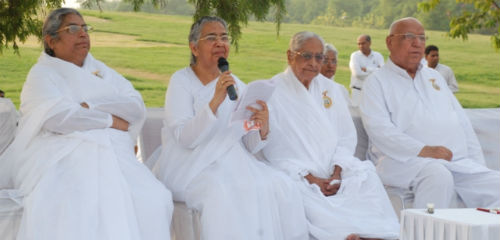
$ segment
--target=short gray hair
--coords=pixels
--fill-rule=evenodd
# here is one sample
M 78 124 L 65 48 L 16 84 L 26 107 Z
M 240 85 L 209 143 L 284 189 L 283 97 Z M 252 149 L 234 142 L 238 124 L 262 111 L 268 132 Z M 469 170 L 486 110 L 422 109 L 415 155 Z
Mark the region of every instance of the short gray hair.
M 395 22 L 392 22 L 389 28 L 389 35 L 393 34 L 397 25 L 404 21 L 408 21 L 408 20 L 412 21 L 416 21 L 417 22 L 421 25 L 422 25 L 420 21 L 417 19 L 413 17 L 406 17 L 393 21 Z
M 78 15 L 79 17 L 83 18 L 81 14 L 77 10 L 70 8 L 60 8 L 52 11 L 47 17 L 43 25 L 42 31 L 42 35 L 44 50 L 47 54 L 51 56 L 55 56 L 53 50 L 49 46 L 45 39 L 46 36 L 51 36 L 51 38 L 58 39 L 59 37 L 57 31 L 61 26 L 64 19 L 67 15 L 72 14 Z
M 326 43 L 324 46 L 324 52 L 325 54 L 329 52 L 329 51 L 333 52 L 336 58 L 338 58 L 338 51 L 334 45 L 329 43 Z
M 201 36 L 201 32 L 205 24 L 211 22 L 218 22 L 222 24 L 226 31 L 227 31 L 227 24 L 225 20 L 216 16 L 204 16 L 199 19 L 199 20 L 192 24 L 190 32 L 188 38 L 188 42 L 197 45 L 198 42 Z M 191 59 L 190 64 L 192 65 L 196 63 L 196 58 L 191 52 Z
M 297 51 L 301 49 L 303 44 L 308 40 L 312 38 L 316 38 L 317 39 L 321 42 L 322 46 L 324 46 L 325 42 L 322 37 L 321 37 L 315 33 L 308 31 L 303 31 L 295 34 L 291 39 L 289 45 L 289 50 L 296 52 Z M 323 48 L 324 51 L 324 47 Z

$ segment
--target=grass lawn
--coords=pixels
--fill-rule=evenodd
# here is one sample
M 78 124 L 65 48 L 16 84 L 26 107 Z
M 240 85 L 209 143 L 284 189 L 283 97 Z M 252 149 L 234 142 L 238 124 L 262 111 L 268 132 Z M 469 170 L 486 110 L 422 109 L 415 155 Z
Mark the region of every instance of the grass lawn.
M 82 10 L 86 22 L 96 29 L 91 35 L 92 48 L 91 52 L 94 56 L 122 74 L 141 92 L 148 107 L 163 107 L 164 96 L 170 75 L 189 64 L 190 52 L 187 43 L 187 35 L 192 21 L 192 17 L 138 13 L 100 12 L 94 11 Z M 372 49 L 381 52 L 387 60 L 388 52 L 385 46 L 386 30 L 335 27 L 318 25 L 282 24 L 279 38 L 276 35 L 274 23 L 251 22 L 244 29 L 238 53 L 233 48 L 229 60 L 231 69 L 241 80 L 248 82 L 259 79 L 267 79 L 284 70 L 286 66 L 286 51 L 290 37 L 296 32 L 306 30 L 316 32 L 328 42 L 333 43 L 339 51 L 338 69 L 335 79 L 348 87 L 350 73 L 348 65 L 350 54 L 357 49 L 356 38 L 362 33 L 370 34 L 372 38 Z M 500 53 L 491 47 L 489 36 L 471 35 L 468 41 L 447 38 L 444 32 L 427 31 L 429 38 L 426 44 L 436 44 L 440 49 L 441 63 L 449 66 L 454 70 L 460 89 L 456 96 L 464 107 L 471 108 L 500 107 Z M 33 38 L 20 46 L 20 56 L 15 55 L 10 49 L 6 49 L 0 57 L 0 88 L 19 107 L 19 97 L 22 85 L 30 68 L 36 61 L 42 50 L 41 45 Z

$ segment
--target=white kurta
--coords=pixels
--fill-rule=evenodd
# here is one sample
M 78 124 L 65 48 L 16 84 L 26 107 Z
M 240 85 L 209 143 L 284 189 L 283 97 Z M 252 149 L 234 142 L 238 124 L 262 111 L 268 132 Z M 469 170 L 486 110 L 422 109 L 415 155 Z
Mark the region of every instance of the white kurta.
M 455 189 L 468 207 L 486 207 L 482 204 L 494 202 L 499 203 L 500 179 L 497 171 L 492 171 L 485 167 L 484 159 L 478 140 L 464 111 L 449 89 L 441 75 L 435 70 L 420 65 L 418 70 L 413 80 L 406 71 L 389 60 L 382 68 L 368 78 L 363 91 L 363 100 L 360 107 L 363 123 L 369 138 L 368 157 L 376 163 L 378 172 L 384 184 L 407 189 L 420 171 L 429 164 L 440 163 L 452 172 L 456 184 L 462 184 Z M 462 181 L 462 176 L 471 174 L 482 175 L 490 174 L 497 175 L 497 183 L 492 182 L 490 191 L 492 197 L 480 198 L 471 196 L 466 184 L 471 181 Z M 451 162 L 430 158 L 416 157 L 425 145 L 436 146 L 445 146 L 453 152 L 453 158 Z
M 118 239 L 133 240 L 170 239 L 169 228 L 173 206 L 170 192 L 156 179 L 146 167 L 137 161 L 134 152 L 134 141 L 143 124 L 145 117 L 145 107 L 140 95 L 126 79 L 88 54 L 82 67 L 42 53 L 37 63 L 31 69 L 21 93 L 21 118 L 18 133 L 14 141 L 0 158 L 1 170 L 3 174 L 0 178 L 0 189 L 15 188 L 17 193 L 25 198 L 20 202 L 24 209 L 17 240 L 28 239 L 54 240 L 79 239 Z M 108 127 L 112 125 L 111 114 L 118 116 L 129 122 L 130 126 L 128 133 Z M 91 109 L 85 109 L 79 105 L 83 102 L 87 102 Z
M 447 84 L 450 89 L 453 93 L 458 92 L 458 84 L 454 74 L 451 68 L 445 65 L 438 63 L 435 69 L 437 71 L 441 74 L 446 81 Z
M 265 142 L 261 142 L 258 131 L 252 131 L 242 139 L 244 132 L 242 125 L 230 125 L 229 120 L 236 103 L 228 98 L 219 106 L 215 116 L 208 105 L 214 94 L 217 78 L 204 86 L 191 69 L 191 66 L 178 71 L 171 77 L 166 96 L 164 126 L 162 130 L 162 141 L 161 152 L 153 167 L 153 171 L 160 180 L 173 191 L 174 200 L 185 201 L 188 207 L 198 210 L 201 214 L 202 239 L 307 239 L 308 233 L 302 200 L 298 191 L 294 188 L 291 180 L 285 175 L 256 160 L 247 149 L 257 152 Z M 234 76 L 239 94 L 245 89 L 245 85 Z
M 351 97 L 353 106 L 358 106 L 361 100 L 361 93 L 365 80 L 370 74 L 384 65 L 384 59 L 382 55 L 378 52 L 372 50 L 368 56 L 364 55 L 360 50 L 351 53 L 349 65 L 351 72 L 351 79 L 350 86 L 352 89 L 352 95 Z M 367 69 L 363 72 L 362 68 Z
M 302 192 L 307 217 L 310 223 L 310 230 L 315 239 L 343 239 L 351 233 L 356 233 L 363 237 L 390 238 L 397 238 L 399 231 L 399 226 L 396 216 L 385 191 L 376 174 L 372 163 L 368 161 L 361 161 L 353 156 L 356 143 L 356 131 L 340 88 L 330 80 L 321 75 L 314 78 L 307 90 L 295 76 L 289 67 L 285 72 L 277 75 L 270 80 L 276 83 L 276 89 L 269 103 L 271 110 L 271 132 L 266 145 L 262 150 L 265 157 L 273 166 L 286 172 L 294 179 L 297 186 Z M 321 178 L 327 178 L 331 176 L 335 165 L 342 167 L 342 183 L 338 193 L 332 196 L 324 196 L 317 185 L 308 183 L 304 176 L 309 173 Z M 331 107 L 325 107 L 325 101 L 329 98 L 332 103 Z

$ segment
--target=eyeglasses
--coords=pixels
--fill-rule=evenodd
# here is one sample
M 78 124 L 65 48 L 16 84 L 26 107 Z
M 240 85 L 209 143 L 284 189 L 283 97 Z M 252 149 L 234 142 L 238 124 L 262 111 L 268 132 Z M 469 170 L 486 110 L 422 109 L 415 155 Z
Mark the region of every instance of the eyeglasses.
M 56 31 L 56 33 L 63 32 L 61 31 L 66 31 L 71 34 L 75 34 L 80 32 L 83 29 L 84 32 L 87 33 L 92 31 L 93 29 L 91 26 L 87 25 L 81 25 L 71 24 Z
M 337 59 L 333 58 L 332 59 L 325 57 L 324 56 L 323 63 L 323 64 L 327 64 L 330 63 L 334 65 L 337 64 Z
M 404 34 L 391 34 L 391 36 L 403 36 L 404 41 L 405 40 L 414 41 L 418 38 L 421 42 L 426 42 L 424 41 L 428 40 L 428 37 L 422 34 L 423 35 L 418 35 L 411 33 L 406 33 Z
M 305 60 L 308 61 L 312 59 L 314 57 L 317 62 L 323 62 L 324 58 L 325 58 L 323 54 L 317 53 L 319 54 L 314 54 L 310 52 L 292 52 L 300 56 Z
M 218 36 L 213 34 L 210 34 L 206 36 L 199 39 L 200 40 L 205 41 L 205 40 L 211 43 L 214 43 L 220 40 L 221 42 L 225 43 L 229 43 L 231 40 L 231 38 L 226 34 Z

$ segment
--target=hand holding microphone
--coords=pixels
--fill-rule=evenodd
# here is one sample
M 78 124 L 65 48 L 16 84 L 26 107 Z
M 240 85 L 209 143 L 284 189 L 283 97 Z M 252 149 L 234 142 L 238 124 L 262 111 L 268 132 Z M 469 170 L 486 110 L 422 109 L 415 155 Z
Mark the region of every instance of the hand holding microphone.
M 228 64 L 224 58 L 220 58 L 218 66 L 222 73 L 220 75 L 217 81 L 213 98 L 212 99 L 209 104 L 209 106 L 214 114 L 216 114 L 217 110 L 221 103 L 223 103 L 226 98 L 229 94 L 229 90 L 230 92 L 232 88 L 234 92 L 233 98 L 237 98 L 236 92 L 234 86 L 236 83 L 234 79 L 231 75 L 231 71 L 228 70 Z M 231 94 L 230 97 L 231 100 Z
M 219 70 L 223 73 L 229 70 L 229 64 L 225 58 L 223 57 L 222 57 L 218 59 L 218 66 Z M 237 94 L 233 83 L 232 85 L 228 86 L 226 90 L 227 90 L 227 93 L 230 99 L 230 100 L 235 101 L 237 98 Z

